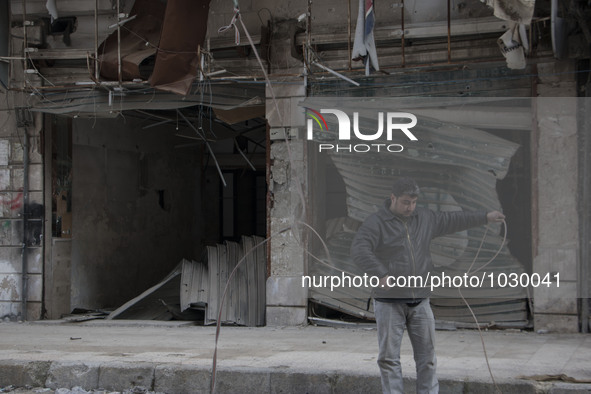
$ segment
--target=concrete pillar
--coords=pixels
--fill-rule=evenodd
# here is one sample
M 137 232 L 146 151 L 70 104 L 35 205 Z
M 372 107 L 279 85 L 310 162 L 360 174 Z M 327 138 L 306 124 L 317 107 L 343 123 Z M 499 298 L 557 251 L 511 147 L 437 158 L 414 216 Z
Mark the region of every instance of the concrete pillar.
M 536 331 L 578 332 L 577 288 L 579 229 L 577 206 L 578 186 L 578 174 L 577 109 L 576 86 L 573 62 L 538 64 L 539 80 L 536 113 L 538 135 L 537 144 L 537 158 L 534 154 L 534 163 L 537 167 L 537 187 L 532 190 L 538 202 L 537 217 L 537 232 L 534 225 L 534 236 L 533 272 L 538 273 L 542 276 L 549 274 L 553 282 L 551 287 L 544 285 L 534 288 L 534 327 Z
M 307 324 L 307 289 L 302 287 L 302 276 L 306 271 L 307 256 L 304 249 L 308 242 L 303 238 L 304 228 L 297 221 L 303 221 L 304 208 L 307 204 L 307 177 L 306 140 L 303 132 L 304 120 L 303 109 L 297 105 L 305 97 L 305 89 L 301 81 L 293 84 L 285 84 L 273 86 L 275 101 L 272 97 L 271 90 L 267 87 L 267 99 L 266 106 L 267 118 L 273 133 L 282 131 L 286 128 L 295 129 L 299 128 L 299 136 L 293 136 L 287 143 L 284 138 L 272 139 L 270 157 L 271 155 L 270 182 L 269 189 L 271 194 L 270 229 L 272 237 L 270 241 L 270 254 L 271 268 L 267 282 L 267 293 L 266 324 L 272 326 L 290 326 Z M 289 231 L 280 232 L 288 227 Z

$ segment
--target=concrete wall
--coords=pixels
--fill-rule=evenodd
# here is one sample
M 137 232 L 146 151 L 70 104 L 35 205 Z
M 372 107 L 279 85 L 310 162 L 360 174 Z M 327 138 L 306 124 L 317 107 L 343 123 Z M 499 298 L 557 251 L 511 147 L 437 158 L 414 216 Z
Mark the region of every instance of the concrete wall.
M 308 204 L 308 167 L 306 147 L 303 130 L 304 121 L 303 113 L 297 104 L 303 97 L 305 92 L 304 85 L 296 83 L 274 87 L 276 101 L 272 99 L 271 91 L 267 88 L 267 118 L 271 128 L 300 127 L 300 136 L 292 139 L 288 143 L 283 139 L 274 140 L 271 145 L 271 177 L 269 188 L 271 195 L 270 225 L 271 268 L 267 282 L 267 298 L 266 321 L 267 325 L 292 325 L 307 324 L 307 289 L 302 287 L 302 275 L 307 272 L 307 255 L 305 251 L 309 243 L 304 236 L 307 232 L 300 222 L 306 222 L 306 208 Z
M 560 273 L 560 287 L 551 287 L 541 286 L 534 289 L 534 326 L 536 330 L 563 332 L 578 332 L 577 290 L 579 237 L 578 196 L 578 153 L 576 84 L 574 70 L 574 62 L 565 61 L 538 65 L 539 78 L 537 108 L 537 152 L 534 156 L 534 164 L 537 168 L 534 174 L 533 198 L 537 200 L 538 210 L 532 214 L 537 224 L 534 228 L 533 272 L 537 272 L 542 275 Z
M 195 148 L 175 148 L 175 144 L 187 142 L 174 137 L 174 127 L 141 129 L 146 123 L 130 117 L 110 120 L 78 119 L 73 121 L 73 216 L 71 274 L 71 306 L 89 308 L 117 307 L 159 281 L 184 258 L 197 258 L 200 247 L 200 168 L 199 155 Z
M 42 180 L 42 159 L 40 148 L 41 117 L 30 115 L 28 127 L 17 127 L 17 116 L 13 108 L 25 104 L 22 96 L 9 92 L 0 92 L 0 318 L 23 319 L 22 301 L 23 297 L 23 245 L 25 241 L 23 234 L 23 214 L 25 202 L 24 188 L 24 141 L 25 129 L 28 136 L 28 146 L 29 212 L 33 206 L 43 207 Z M 29 319 L 39 319 L 42 314 L 42 277 L 41 218 L 29 216 L 29 230 L 26 237 L 27 242 L 26 261 L 27 269 L 25 278 L 27 282 L 26 291 L 27 307 L 24 316 Z

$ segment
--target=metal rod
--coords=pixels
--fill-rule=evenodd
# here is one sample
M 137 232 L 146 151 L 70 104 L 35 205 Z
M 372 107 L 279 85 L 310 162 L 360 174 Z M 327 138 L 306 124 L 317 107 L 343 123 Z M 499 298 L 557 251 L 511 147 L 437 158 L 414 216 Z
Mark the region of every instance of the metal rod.
M 23 196 L 22 231 L 22 292 L 21 299 L 22 303 L 21 310 L 21 317 L 23 321 L 27 321 L 28 269 L 28 262 L 27 239 L 28 223 L 27 223 L 29 214 L 28 210 L 29 202 L 29 145 L 28 138 L 27 127 L 26 124 L 23 128 L 24 132 L 23 153 L 23 165 L 24 169 L 23 180 Z
M 311 17 L 312 9 L 312 0 L 308 0 L 307 11 L 307 21 L 306 25 L 307 33 L 306 31 L 307 40 L 307 46 L 311 48 L 312 42 L 311 35 L 312 15 Z M 310 64 L 311 62 L 311 56 L 307 59 L 307 63 Z M 308 55 L 310 55 L 310 51 L 308 51 Z
M 583 123 L 583 127 L 579 127 L 579 145 L 582 149 L 579 150 L 581 159 L 580 166 L 581 170 L 580 183 L 581 185 L 580 212 L 579 216 L 582 220 L 579 243 L 580 247 L 580 259 L 579 263 L 580 269 L 579 281 L 581 290 L 580 295 L 580 320 L 582 333 L 589 333 L 589 298 L 590 274 L 589 269 L 591 261 L 590 256 L 591 226 L 589 219 L 591 215 L 591 206 L 590 202 L 591 194 L 590 174 L 591 168 L 591 161 L 588 154 L 588 149 L 591 149 L 591 137 L 588 132 L 590 120 L 588 116 L 585 116 L 591 108 L 591 103 L 588 98 L 587 100 L 581 100 L 583 108 L 579 107 L 579 121 Z M 587 83 L 587 88 L 591 87 L 591 83 Z
M 95 27 L 94 25 L 95 31 L 95 43 L 94 41 L 95 49 L 95 57 L 94 64 L 95 78 L 97 82 L 99 79 L 99 74 L 98 53 L 98 1 L 100 0 L 95 0 Z
M 26 0 L 23 0 L 23 88 L 26 88 L 27 84 L 26 82 L 27 58 L 27 53 L 26 51 L 28 46 L 27 31 L 27 26 L 28 22 L 27 19 L 26 4 Z
M 121 19 L 116 23 L 109 26 L 109 29 L 111 29 L 117 26 L 119 26 L 123 25 L 128 22 L 133 20 L 136 19 L 137 15 L 137 14 L 130 17 L 124 18 L 126 19 Z
M 347 26 L 348 32 L 348 68 L 350 72 L 352 69 L 352 48 L 351 41 L 352 37 L 351 36 L 352 32 L 351 27 L 351 0 L 348 0 L 348 22 Z
M 118 22 L 117 27 L 118 48 L 117 46 L 118 53 L 118 77 L 119 83 L 121 86 L 122 80 L 122 72 L 121 45 L 121 26 Z M 120 21 L 120 0 L 117 0 L 117 20 Z
M 401 0 L 401 31 L 402 29 L 401 38 L 401 47 L 402 63 L 402 67 L 405 67 L 405 20 L 404 16 L 405 10 L 404 0 Z
M 185 116 L 181 111 L 177 109 L 176 111 L 178 115 L 180 115 L 185 122 L 189 125 L 191 129 L 193 129 L 196 133 L 203 141 L 207 142 L 205 135 L 200 132 Z
M 272 233 L 271 220 L 271 215 L 273 196 L 271 186 L 272 179 L 271 178 L 271 156 L 270 125 L 267 118 L 266 122 L 265 143 L 266 148 L 265 151 L 265 159 L 266 163 L 265 168 L 265 176 L 267 189 L 266 192 L 266 237 L 270 238 Z M 266 245 L 266 279 L 270 278 L 271 268 L 271 245 L 272 239 Z M 304 67 L 304 71 L 306 71 L 306 67 Z
M 360 86 L 361 85 L 357 82 L 333 70 L 317 62 L 315 62 L 311 63 L 344 80 L 356 86 Z
M 451 0 L 447 0 L 447 43 L 448 59 L 448 63 L 451 63 Z
M 177 112 L 190 127 L 202 138 L 206 145 L 213 159 L 219 175 L 224 186 L 226 188 L 227 184 L 224 177 L 218 162 L 212 149 L 208 141 L 201 134 L 198 130 L 184 115 L 181 111 L 177 110 Z
M 240 148 L 236 139 L 235 137 L 234 140 L 234 141 L 236 148 L 240 154 L 245 160 L 249 165 L 253 171 L 257 171 L 255 167 Z
M 532 242 L 532 264 L 538 255 L 539 239 L 539 181 L 539 167 L 538 163 L 539 157 L 539 149 L 538 144 L 539 138 L 538 117 L 537 110 L 538 112 L 537 100 L 532 99 L 532 130 L 530 134 L 530 144 L 531 154 L 530 158 L 531 168 L 531 216 Z M 537 79 L 538 72 L 537 63 L 532 64 L 532 88 L 531 97 L 537 97 L 538 91 L 538 77 Z M 535 311 L 531 311 L 535 316 Z

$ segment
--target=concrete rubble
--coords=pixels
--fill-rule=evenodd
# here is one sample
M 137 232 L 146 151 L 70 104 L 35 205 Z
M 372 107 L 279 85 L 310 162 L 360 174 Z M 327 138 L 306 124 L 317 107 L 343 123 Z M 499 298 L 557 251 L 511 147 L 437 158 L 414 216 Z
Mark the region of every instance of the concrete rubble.
M 99 393 L 209 393 L 215 337 L 215 326 L 199 326 L 186 322 L 122 321 L 94 321 L 79 323 L 67 323 L 63 321 L 42 321 L 26 323 L 0 323 L 0 388 L 0 392 Z M 379 371 L 376 363 L 377 349 L 376 331 L 372 328 L 282 327 L 228 327 L 222 327 L 219 339 L 216 386 L 216 393 L 380 393 Z M 591 389 L 591 336 L 579 334 L 539 334 L 515 330 L 483 331 L 489 363 L 499 389 L 504 393 L 589 393 Z M 495 393 L 496 389 L 489 374 L 479 334 L 474 330 L 437 331 L 438 371 L 442 393 Z M 406 335 L 401 349 L 403 370 L 408 393 L 414 393 L 414 365 L 410 343 Z M 531 378 L 542 374 L 562 380 L 536 381 Z

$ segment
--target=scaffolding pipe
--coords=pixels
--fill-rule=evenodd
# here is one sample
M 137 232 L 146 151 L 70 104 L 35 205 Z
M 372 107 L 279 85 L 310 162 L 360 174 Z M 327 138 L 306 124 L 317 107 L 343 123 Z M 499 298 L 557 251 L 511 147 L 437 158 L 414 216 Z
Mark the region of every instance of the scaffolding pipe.
M 448 63 L 451 63 L 451 5 L 450 7 L 451 0 L 447 0 L 447 45 L 448 59 Z
M 94 66 L 95 70 L 95 78 L 98 83 L 99 79 L 99 75 L 98 54 L 98 1 L 100 0 L 95 0 L 95 16 L 94 14 L 95 24 L 94 28 L 95 30 L 95 40 L 94 44 L 95 54 L 95 61 Z
M 351 41 L 352 35 L 351 37 L 352 32 L 351 27 L 351 0 L 348 0 L 348 22 L 347 26 L 348 32 L 348 68 L 350 72 L 352 69 L 352 52 Z
M 579 263 L 580 269 L 579 275 L 580 287 L 580 324 L 582 333 L 589 333 L 589 286 L 591 281 L 589 269 L 591 262 L 590 256 L 591 230 L 591 225 L 589 219 L 591 215 L 591 205 L 589 201 L 591 197 L 591 182 L 589 178 L 591 170 L 591 161 L 588 154 L 588 149 L 591 149 L 591 136 L 588 131 L 588 124 L 591 120 L 588 110 L 591 110 L 591 97 L 586 97 L 582 100 L 578 99 L 582 104 L 583 108 L 579 107 L 578 112 L 579 117 L 578 122 L 581 122 L 583 127 L 579 127 L 579 140 L 581 149 L 579 150 L 581 157 L 579 164 L 581 171 L 580 182 L 581 186 L 580 213 L 579 217 L 583 220 L 580 233 L 580 259 Z M 591 87 L 588 82 L 587 87 Z
M 118 45 L 117 50 L 118 48 L 118 77 L 119 83 L 121 86 L 122 82 L 122 77 L 121 44 L 121 24 L 117 23 L 117 31 Z M 120 14 L 120 0 L 117 0 L 117 21 L 120 22 L 121 19 Z
M 402 63 L 402 67 L 405 67 L 405 22 L 404 15 L 405 9 L 404 0 L 401 0 L 401 30 L 402 28 L 401 37 L 401 47 Z
M 23 164 L 24 168 L 23 181 L 23 202 L 22 225 L 22 284 L 21 307 L 21 315 L 22 321 L 27 321 L 28 285 L 28 260 L 27 241 L 28 221 L 29 211 L 28 213 L 29 199 L 29 142 L 26 123 L 24 129 L 23 158 Z
M 27 48 L 28 44 L 27 33 L 27 21 L 26 4 L 26 0 L 23 0 L 23 88 L 26 88 L 27 84 L 26 82 L 27 76 L 26 78 L 27 72 L 26 73 L 27 68 Z

